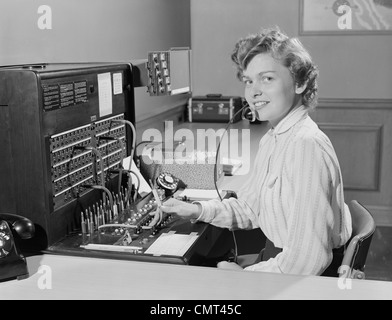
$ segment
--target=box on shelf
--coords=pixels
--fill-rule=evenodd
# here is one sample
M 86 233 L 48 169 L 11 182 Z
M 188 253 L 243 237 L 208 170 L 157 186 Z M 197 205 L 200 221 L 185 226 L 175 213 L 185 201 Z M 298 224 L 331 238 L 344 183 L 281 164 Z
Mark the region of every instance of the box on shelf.
M 242 119 L 242 116 L 240 111 L 243 106 L 242 98 L 238 96 L 223 96 L 220 94 L 208 94 L 205 96 L 197 96 L 189 98 L 188 107 L 188 122 L 229 122 L 233 118 L 232 123 L 236 122 Z

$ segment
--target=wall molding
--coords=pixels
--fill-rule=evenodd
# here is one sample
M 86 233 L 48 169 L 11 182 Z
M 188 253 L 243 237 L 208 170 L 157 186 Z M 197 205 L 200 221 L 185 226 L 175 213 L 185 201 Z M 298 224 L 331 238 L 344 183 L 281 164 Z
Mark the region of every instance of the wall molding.
M 340 99 L 334 98 L 318 98 L 318 104 L 317 108 L 333 108 L 340 109 L 344 108 L 355 109 L 392 109 L 392 99 L 364 99 L 344 98 Z
M 329 98 L 319 98 L 317 107 L 314 113 L 314 118 L 321 129 L 327 131 L 335 141 L 339 154 L 339 158 L 346 168 L 345 191 L 346 202 L 355 199 L 361 202 L 372 214 L 377 225 L 392 227 L 392 177 L 391 173 L 392 153 L 392 99 L 357 99 L 345 98 L 341 99 Z M 364 168 L 362 173 L 360 168 Z
M 327 134 L 330 138 L 333 136 L 345 137 L 347 140 L 345 144 L 350 145 L 355 145 L 355 141 L 357 141 L 360 135 L 363 139 L 367 138 L 374 142 L 370 145 L 362 145 L 355 150 L 356 152 L 355 157 L 360 161 L 366 158 L 373 165 L 369 168 L 371 176 L 366 177 L 370 180 L 365 180 L 360 183 L 353 183 L 346 179 L 345 180 L 344 190 L 378 191 L 380 190 L 381 159 L 382 139 L 382 133 L 383 125 L 380 124 L 376 125 L 356 124 L 350 123 L 318 123 L 319 128 Z M 376 152 L 370 152 L 374 148 Z M 335 140 L 335 149 L 337 146 Z M 340 160 L 346 160 L 341 158 Z M 357 172 L 359 175 L 361 172 Z
M 383 226 L 392 227 L 392 207 L 388 206 L 382 206 L 370 205 L 364 204 L 364 205 L 371 213 L 374 218 L 375 222 L 377 226 Z

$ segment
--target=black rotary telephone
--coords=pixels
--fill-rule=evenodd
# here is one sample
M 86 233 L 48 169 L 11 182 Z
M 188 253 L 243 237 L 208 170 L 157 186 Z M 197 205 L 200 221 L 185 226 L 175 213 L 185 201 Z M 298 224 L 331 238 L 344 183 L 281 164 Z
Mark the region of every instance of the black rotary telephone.
M 0 213 L 0 281 L 9 280 L 15 278 L 19 280 L 27 278 L 29 275 L 27 265 L 25 258 L 20 251 L 19 248 L 20 241 L 33 237 L 35 230 L 34 224 L 28 219 L 18 215 L 6 213 Z
M 171 174 L 166 172 L 162 172 L 156 179 L 158 186 L 164 190 L 165 190 L 165 196 L 170 196 L 174 194 L 178 189 L 184 188 L 187 186 L 186 185 L 183 181 Z

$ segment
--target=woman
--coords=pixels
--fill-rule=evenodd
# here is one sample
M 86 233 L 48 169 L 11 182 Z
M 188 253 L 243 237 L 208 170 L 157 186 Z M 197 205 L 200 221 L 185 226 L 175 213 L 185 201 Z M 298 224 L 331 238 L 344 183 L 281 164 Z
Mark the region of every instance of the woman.
M 263 261 L 245 268 L 244 270 L 310 275 L 331 275 L 325 270 L 333 268 L 333 275 L 337 275 L 338 260 L 331 264 L 333 257 L 333 250 L 342 247 L 351 236 L 351 218 L 348 206 L 344 203 L 343 184 L 339 163 L 331 142 L 308 115 L 309 111 L 316 105 L 318 71 L 307 51 L 297 39 L 288 37 L 277 29 L 269 29 L 239 40 L 232 54 L 232 59 L 236 65 L 238 78 L 245 84 L 245 98 L 251 110 L 258 120 L 270 122 L 271 128 L 260 140 L 258 153 L 255 159 L 253 179 L 238 192 L 238 198 L 197 202 L 191 204 L 172 199 L 167 200 L 161 208 L 163 212 L 175 213 L 181 217 L 206 222 L 219 227 L 234 229 L 245 229 L 260 228 L 267 237 L 267 242 L 276 248 L 274 255 L 264 254 Z M 217 267 L 229 269 L 242 269 L 238 264 L 227 262 L 220 262 Z

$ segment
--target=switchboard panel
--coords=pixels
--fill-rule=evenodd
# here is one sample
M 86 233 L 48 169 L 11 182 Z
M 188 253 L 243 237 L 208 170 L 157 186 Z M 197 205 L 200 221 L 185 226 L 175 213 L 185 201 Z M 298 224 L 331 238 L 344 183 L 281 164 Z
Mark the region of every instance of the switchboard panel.
M 141 196 L 138 191 L 139 183 L 130 167 L 124 169 L 124 159 L 134 159 L 136 138 L 133 65 L 125 63 L 81 63 L 77 64 L 45 64 L 12 66 L 0 68 L 0 139 L 1 146 L 0 169 L 0 212 L 20 215 L 28 218 L 34 223 L 36 232 L 30 243 L 31 249 L 52 253 L 172 263 L 207 265 L 216 263 L 218 258 L 226 254 L 231 245 L 229 232 L 203 223 L 191 223 L 174 216 L 165 214 L 156 225 L 150 225 L 153 213 L 157 208 L 156 200 L 151 193 Z M 166 201 L 165 190 L 161 190 L 159 201 Z M 183 241 L 183 246 L 173 251 Z
M 0 134 L 2 153 L 0 160 L 0 212 L 16 213 L 30 218 L 46 238 L 43 242 L 43 246 L 51 245 L 76 228 L 80 227 L 80 212 L 83 207 L 103 198 L 103 191 L 93 186 L 101 186 L 115 188 L 120 177 L 118 171 L 121 167 L 122 159 L 132 153 L 134 134 L 135 115 L 131 64 L 114 63 L 81 63 L 77 64 L 45 64 L 14 66 L 0 68 Z

